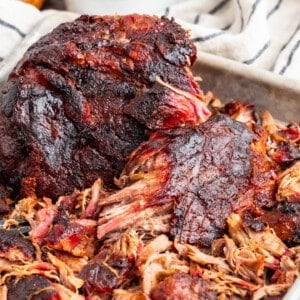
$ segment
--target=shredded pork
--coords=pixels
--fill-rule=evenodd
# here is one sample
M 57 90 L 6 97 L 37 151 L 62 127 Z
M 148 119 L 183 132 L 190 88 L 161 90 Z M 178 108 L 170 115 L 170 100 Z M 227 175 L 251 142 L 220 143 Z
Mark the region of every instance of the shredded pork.
M 155 209 L 145 208 L 141 214 L 135 214 L 131 205 L 139 202 L 143 206 L 143 199 L 150 188 L 157 189 L 159 185 L 151 185 L 152 174 L 140 181 L 137 172 L 133 172 L 130 176 L 135 183 L 116 192 L 104 189 L 102 182 L 99 178 L 91 188 L 80 191 L 75 190 L 73 194 L 61 197 L 55 204 L 48 198 L 38 198 L 34 194 L 18 202 L 8 217 L 3 232 L 7 232 L 16 225 L 13 220 L 20 218 L 26 219 L 32 228 L 28 236 L 20 236 L 35 252 L 26 260 L 26 248 L 13 245 L 1 261 L 0 268 L 1 277 L 0 284 L 1 299 L 11 299 L 9 288 L 15 285 L 16 291 L 21 285 L 22 281 L 41 280 L 41 290 L 34 290 L 35 294 L 47 291 L 55 294 L 59 299 L 84 299 L 87 295 L 93 300 L 106 298 L 139 300 L 144 299 L 158 299 L 162 297 L 162 292 L 170 299 L 181 299 L 182 292 L 191 300 L 206 294 L 208 299 L 229 299 L 234 295 L 240 297 L 249 297 L 254 300 L 264 299 L 269 296 L 283 296 L 299 275 L 300 267 L 300 253 L 299 246 L 288 247 L 277 235 L 273 228 L 267 225 L 257 225 L 257 219 L 250 221 L 245 212 L 233 213 L 227 219 L 227 231 L 222 238 L 214 240 L 210 248 L 204 248 L 174 239 L 169 235 L 172 206 L 164 204 Z M 299 176 L 300 166 L 298 161 L 284 168 L 280 165 L 276 176 L 277 190 L 276 197 L 277 203 L 293 203 L 299 199 Z M 264 125 L 269 132 L 268 149 L 271 158 L 277 143 L 288 142 L 287 137 L 279 133 L 286 132 L 283 125 L 275 125 L 273 118 L 271 124 L 267 125 L 271 118 L 269 114 L 263 113 Z M 245 121 L 250 128 L 254 124 L 249 118 L 252 107 L 234 104 L 226 108 L 234 117 Z M 128 218 L 118 220 L 119 224 L 109 222 L 120 214 Z M 188 290 L 177 289 L 178 284 L 190 286 Z M 298 140 L 294 138 L 290 141 L 294 147 L 299 147 Z M 128 178 L 120 178 L 118 184 L 122 187 Z M 122 231 L 107 230 L 110 227 L 115 228 L 123 227 Z M 56 241 L 49 239 L 54 232 Z M 99 221 L 94 220 L 100 215 Z
M 162 122 L 173 124 L 177 118 L 187 123 L 179 122 L 180 128 L 151 133 L 149 140 L 131 152 L 129 160 L 119 178 L 115 178 L 114 189 L 105 188 L 103 180 L 98 178 L 91 187 L 60 196 L 56 202 L 51 198 L 37 196 L 31 177 L 22 182 L 23 193 L 27 196 L 15 203 L 12 199 L 2 199 L 11 209 L 4 217 L 5 221 L 0 233 L 0 300 L 27 299 L 100 300 L 213 299 L 223 300 L 236 298 L 258 300 L 270 297 L 282 298 L 300 274 L 300 126 L 295 121 L 285 125 L 276 121 L 269 112 L 263 112 L 261 118 L 257 119 L 254 105 L 236 101 L 224 105 L 210 93 L 203 95 L 182 90 L 160 77 L 153 77 L 158 92 L 162 87 L 168 96 L 168 102 L 154 111 L 147 122 L 159 121 L 161 110 L 173 109 L 173 114 Z M 27 220 L 31 229 L 28 235 L 18 233 L 16 219 Z M 55 191 L 48 190 L 48 195 L 63 190 L 72 190 L 71 186 L 55 187 Z M 187 52 L 179 53 L 185 61 L 189 59 Z M 194 80 L 190 71 L 184 69 L 188 78 Z M 191 119 L 185 120 L 187 112 L 192 112 Z M 139 42 L 133 45 L 143 52 Z M 168 61 L 173 54 L 165 53 Z M 51 179 L 57 185 L 58 179 Z M 166 49 L 159 48 L 163 54 Z M 115 37 L 123 41 L 122 36 Z

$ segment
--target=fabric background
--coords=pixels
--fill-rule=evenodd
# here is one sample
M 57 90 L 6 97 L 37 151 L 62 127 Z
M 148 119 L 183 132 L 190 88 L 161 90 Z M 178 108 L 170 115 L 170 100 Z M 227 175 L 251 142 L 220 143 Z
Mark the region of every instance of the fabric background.
M 300 0 L 175 0 L 172 5 L 167 7 L 162 11 L 158 11 L 157 14 L 175 18 L 182 26 L 190 31 L 192 39 L 200 50 L 225 57 L 264 69 L 295 79 L 300 80 Z M 5 63 L 4 59 L 16 48 L 21 41 L 31 30 L 34 25 L 42 19 L 48 16 L 50 12 L 47 10 L 42 12 L 29 5 L 16 0 L 0 0 L 0 66 Z
M 221 0 L 209 1 L 189 0 L 187 1 L 182 1 L 167 8 L 165 15 L 172 16 L 177 20 L 186 28 L 190 28 L 191 32 L 191 37 L 199 49 L 211 53 L 249 64 L 300 80 L 300 0 Z

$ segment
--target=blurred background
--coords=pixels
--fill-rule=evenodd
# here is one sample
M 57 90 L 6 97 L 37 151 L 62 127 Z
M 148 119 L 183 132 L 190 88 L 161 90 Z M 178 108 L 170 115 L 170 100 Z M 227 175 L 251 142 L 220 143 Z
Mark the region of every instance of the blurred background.
M 24 1 L 32 4 L 38 7 L 38 8 L 47 9 L 51 8 L 60 10 L 64 10 L 66 8 L 65 5 L 64 0 L 30 0 L 26 0 Z M 82 2 L 84 2 L 83 0 Z

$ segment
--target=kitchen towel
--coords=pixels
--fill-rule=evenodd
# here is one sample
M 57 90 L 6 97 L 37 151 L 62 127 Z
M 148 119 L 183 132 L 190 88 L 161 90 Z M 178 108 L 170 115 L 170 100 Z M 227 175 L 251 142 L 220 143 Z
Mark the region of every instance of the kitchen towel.
M 164 14 L 169 17 L 173 16 L 183 26 L 190 29 L 191 33 L 191 37 L 199 49 L 203 51 L 226 57 L 247 64 L 256 66 L 289 77 L 300 80 L 300 0 L 213 0 L 190 0 L 188 1 L 181 1 L 167 8 Z
M 31 5 L 25 4 L 21 2 L 12 0 L 1 0 L 0 3 L 0 62 L 4 61 L 4 58 L 8 56 L 20 42 L 30 31 L 33 26 L 43 17 L 42 13 L 37 9 Z
M 264 69 L 295 79 L 300 80 L 300 0 L 178 0 L 156 14 L 172 17 L 191 33 L 191 37 L 199 50 L 225 57 Z M 49 11 L 40 11 L 32 6 L 16 0 L 0 0 L 0 72 L 6 62 L 5 58 L 17 48 L 26 35 L 31 34 L 35 24 L 52 15 L 61 12 Z M 115 11 L 121 14 L 123 11 Z
M 51 10 L 40 11 L 32 5 L 16 0 L 0 0 L 0 83 L 5 80 L 7 76 L 25 52 L 35 41 L 61 23 L 75 19 L 79 15 L 70 12 Z

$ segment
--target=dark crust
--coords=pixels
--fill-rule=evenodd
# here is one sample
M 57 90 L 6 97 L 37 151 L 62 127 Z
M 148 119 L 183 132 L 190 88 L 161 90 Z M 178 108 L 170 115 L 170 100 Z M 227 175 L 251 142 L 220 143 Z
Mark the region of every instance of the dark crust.
M 33 275 L 29 276 L 24 276 L 18 280 L 13 280 L 8 283 L 8 291 L 7 300 L 25 300 L 29 299 L 36 300 L 54 300 L 59 298 L 55 289 L 50 286 L 50 282 L 44 277 L 39 275 Z
M 213 240 L 222 236 L 226 227 L 226 218 L 234 211 L 241 208 L 244 194 L 249 191 L 252 172 L 252 152 L 250 148 L 251 142 L 255 139 L 255 135 L 243 124 L 235 121 L 224 115 L 217 115 L 190 132 L 177 138 L 175 143 L 170 144 L 169 148 L 174 164 L 169 184 L 166 189 L 166 194 L 175 198 L 174 214 L 171 233 L 178 237 L 180 241 L 209 247 Z
M 275 206 L 275 196 L 276 186 L 274 178 L 274 166 L 267 158 L 265 147 L 265 131 L 257 126 L 252 130 L 245 124 L 223 114 L 217 114 L 195 128 L 184 128 L 160 131 L 156 131 L 147 142 L 143 143 L 132 155 L 122 174 L 125 179 L 137 173 L 143 173 L 146 179 L 148 174 L 156 174 L 157 182 L 160 186 L 154 194 L 144 192 L 143 198 L 147 197 L 147 206 L 157 206 L 169 203 L 173 204 L 173 214 L 170 233 L 181 242 L 200 245 L 202 247 L 210 247 L 213 241 L 223 236 L 227 228 L 226 220 L 233 212 L 238 213 L 257 207 L 262 209 Z M 161 162 L 165 162 L 162 170 Z
M 134 268 L 135 264 L 135 260 L 131 257 L 125 255 L 120 252 L 115 252 L 110 249 L 107 250 L 104 246 L 98 254 L 85 265 L 81 271 L 79 275 L 84 281 L 84 288 L 88 294 L 92 294 L 94 292 L 105 294 L 110 293 L 122 283 L 128 278 L 130 278 L 129 274 Z
M 30 260 L 34 258 L 35 253 L 35 249 L 31 242 L 19 233 L 20 232 L 1 229 L 0 230 L 0 256 L 5 257 L 8 255 L 13 251 L 23 252 L 22 253 L 24 257 L 24 258 Z
M 181 118 L 172 114 L 172 107 L 166 112 L 169 102 L 176 103 L 176 97 L 169 95 L 168 89 L 156 83 L 156 77 L 192 94 L 201 94 L 199 87 L 186 67 L 195 61 L 196 53 L 195 47 L 188 38 L 188 34 L 172 20 L 144 15 L 129 15 L 125 16 L 83 16 L 71 23 L 63 24 L 31 46 L 9 77 L 5 88 L 6 92 L 0 107 L 0 135 L 2 142 L 0 148 L 0 182 L 19 194 L 22 185 L 35 182 L 37 194 L 54 198 L 72 192 L 75 187 L 80 189 L 90 186 L 100 175 L 107 187 L 113 187 L 113 178 L 119 175 L 131 151 L 147 138 L 144 130 L 180 126 L 186 122 L 191 125 L 195 121 L 195 115 L 192 109 Z M 151 101 L 143 109 L 144 101 Z M 23 186 L 24 192 L 32 189 Z
M 204 280 L 200 277 L 188 274 L 181 273 L 177 273 L 167 277 L 161 282 L 151 291 L 150 296 L 151 300 L 167 300 L 190 299 L 199 299 L 214 300 L 218 299 L 216 293 L 210 290 L 210 286 L 209 282 Z

